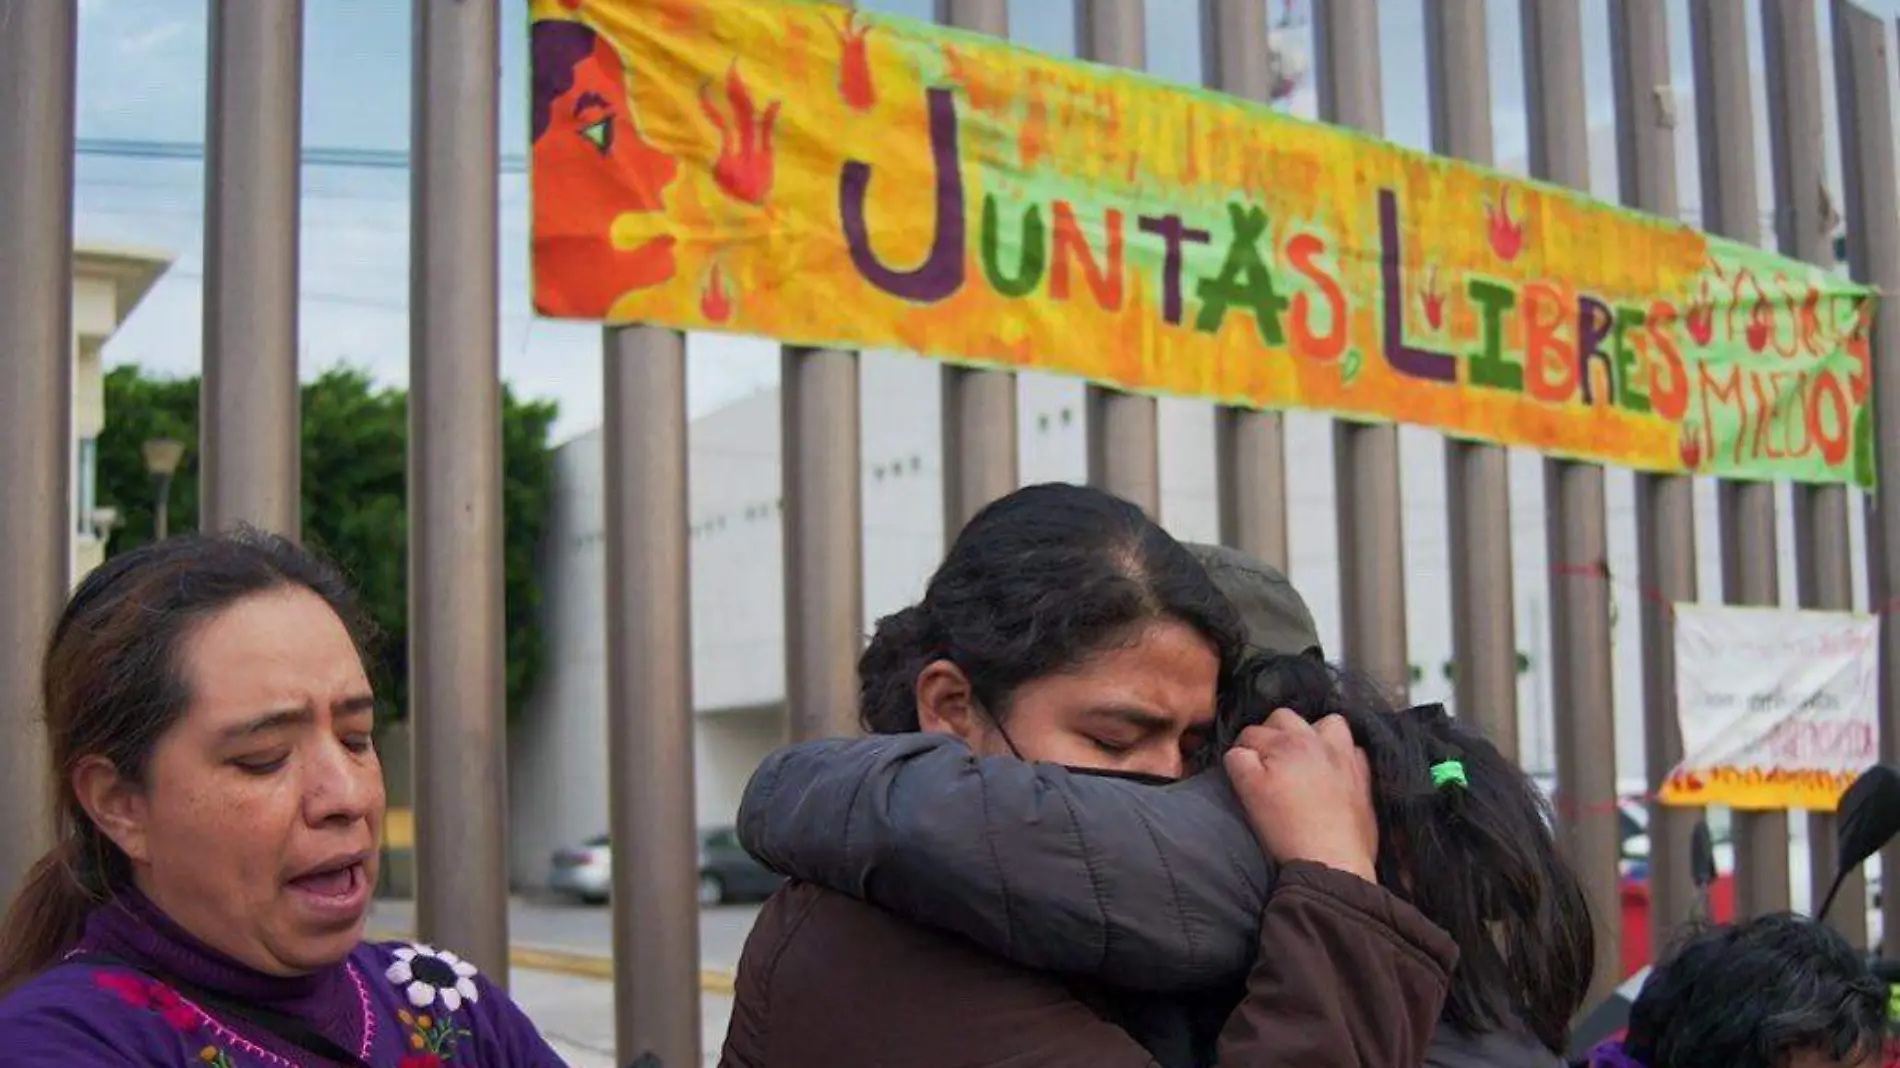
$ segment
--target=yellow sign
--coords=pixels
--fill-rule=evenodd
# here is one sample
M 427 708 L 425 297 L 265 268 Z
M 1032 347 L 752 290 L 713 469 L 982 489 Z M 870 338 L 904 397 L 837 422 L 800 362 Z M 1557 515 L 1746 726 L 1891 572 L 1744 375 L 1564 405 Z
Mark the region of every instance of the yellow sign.
M 1066 373 L 1124 389 L 1422 425 L 1457 435 L 1651 471 L 1871 485 L 1868 405 L 1870 294 L 1829 272 L 1553 188 L 1281 115 L 1263 106 L 1090 64 L 1050 58 L 989 38 L 804 0 L 532 0 L 533 299 L 542 315 L 758 334 L 800 344 L 901 348 L 959 363 Z
M 1836 812 L 1841 797 L 1860 773 L 1821 770 L 1787 770 L 1752 767 L 1719 766 L 1711 768 L 1677 772 L 1668 778 L 1658 796 L 1662 803 L 1673 806 L 1694 807 L 1721 805 L 1744 811 L 1796 809 L 1827 813 Z

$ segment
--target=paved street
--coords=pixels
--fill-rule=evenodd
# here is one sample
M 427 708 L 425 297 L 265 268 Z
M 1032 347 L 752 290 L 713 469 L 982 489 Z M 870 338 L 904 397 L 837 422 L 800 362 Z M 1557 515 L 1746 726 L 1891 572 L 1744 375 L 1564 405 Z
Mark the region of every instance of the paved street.
M 526 969 L 515 969 L 511 981 L 511 995 L 571 1068 L 622 1068 L 613 1061 L 613 990 L 610 982 Z M 732 1007 L 732 998 L 723 994 L 702 993 L 702 1047 L 705 1066 L 716 1065 Z
M 608 906 L 587 906 L 557 898 L 516 896 L 510 904 L 510 939 L 516 946 L 603 957 L 610 956 L 611 910 Z M 757 905 L 733 905 L 701 910 L 700 926 L 701 968 L 728 971 L 737 963 L 745 939 L 758 912 Z M 404 932 L 413 931 L 413 907 L 410 901 L 380 900 L 373 907 L 370 927 L 375 931 Z
M 511 995 L 572 1068 L 617 1068 L 613 1061 L 613 994 L 611 981 L 564 971 L 515 966 L 511 976 Z M 607 906 L 587 906 L 552 898 L 518 897 L 511 901 L 510 932 L 514 948 L 600 958 L 609 956 L 611 911 Z M 755 904 L 704 909 L 700 912 L 701 970 L 728 974 L 735 967 L 758 908 Z M 701 992 L 704 1063 L 715 1065 L 733 1001 L 718 988 Z M 377 901 L 371 916 L 372 937 L 406 934 L 413 930 L 413 905 L 407 901 Z

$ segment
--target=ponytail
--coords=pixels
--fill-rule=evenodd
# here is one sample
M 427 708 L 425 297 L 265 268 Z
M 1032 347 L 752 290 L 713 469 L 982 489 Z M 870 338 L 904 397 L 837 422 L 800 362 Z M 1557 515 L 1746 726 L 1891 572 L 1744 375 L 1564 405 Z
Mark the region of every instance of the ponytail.
M 68 832 L 61 842 L 34 864 L 0 925 L 0 995 L 49 967 L 78 942 L 87 916 L 109 896 L 107 871 L 117 848 L 104 841 L 82 816 L 75 831 Z
M 1468 1034 L 1521 1028 L 1558 1056 L 1565 1052 L 1571 1023 L 1584 1003 L 1594 971 L 1595 945 L 1591 908 L 1578 875 L 1561 856 L 1543 795 L 1522 771 L 1477 733 L 1439 712 L 1423 720 L 1428 760 L 1456 759 L 1464 769 L 1465 783 L 1435 788 L 1411 820 L 1404 842 L 1408 870 L 1426 874 L 1405 892 L 1410 901 L 1459 943 L 1460 958 L 1445 1010 L 1446 1019 Z
M 1333 713 L 1343 716 L 1370 765 L 1374 808 L 1379 827 L 1378 880 L 1450 935 L 1461 949 L 1444 1010 L 1445 1021 L 1471 1036 L 1503 1031 L 1527 1032 L 1555 1054 L 1564 1054 L 1570 1026 L 1587 995 L 1596 960 L 1591 911 L 1579 877 L 1559 853 L 1548 803 L 1537 786 L 1487 739 L 1434 704 L 1398 711 L 1368 679 L 1305 657 L 1260 657 L 1245 663 L 1215 726 L 1220 750 L 1230 746 L 1244 727 L 1261 722 L 1276 708 L 1290 708 L 1312 723 Z M 1433 767 L 1455 763 L 1458 772 L 1435 782 Z

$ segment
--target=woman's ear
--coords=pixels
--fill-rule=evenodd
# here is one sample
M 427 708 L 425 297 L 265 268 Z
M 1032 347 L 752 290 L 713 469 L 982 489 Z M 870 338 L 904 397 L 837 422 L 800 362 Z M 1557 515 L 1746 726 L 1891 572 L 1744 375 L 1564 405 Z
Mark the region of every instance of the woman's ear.
M 974 749 L 987 734 L 987 727 L 967 676 L 950 660 L 938 659 L 927 664 L 918 674 L 915 687 L 919 726 L 923 732 L 955 736 Z
M 89 756 L 81 760 L 72 772 L 72 787 L 79 803 L 96 827 L 135 864 L 147 862 L 147 805 L 143 792 L 127 779 L 105 757 Z

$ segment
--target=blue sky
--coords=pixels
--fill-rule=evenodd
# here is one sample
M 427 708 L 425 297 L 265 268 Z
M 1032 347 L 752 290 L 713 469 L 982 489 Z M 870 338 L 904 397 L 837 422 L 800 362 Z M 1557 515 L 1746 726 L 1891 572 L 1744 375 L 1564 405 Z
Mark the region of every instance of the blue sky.
M 306 166 L 302 224 L 302 368 L 306 376 L 341 361 L 365 367 L 383 381 L 407 380 L 408 175 L 398 167 Z M 178 262 L 108 349 L 110 361 L 187 374 L 200 367 L 204 174 L 199 161 L 87 153 L 79 159 L 77 230 L 80 241 L 151 247 L 175 253 Z M 81 0 L 79 131 L 82 141 L 201 142 L 205 127 L 206 0 Z M 403 152 L 410 137 L 410 4 L 399 0 L 308 0 L 306 14 L 303 133 L 306 148 Z M 562 436 L 594 426 L 600 417 L 599 331 L 589 327 L 533 320 L 528 309 L 525 177 L 515 165 L 502 177 L 502 372 L 519 391 L 560 401 Z M 1428 145 L 1422 0 L 1380 0 L 1383 89 L 1388 137 L 1419 148 Z M 776 348 L 758 341 L 696 335 L 692 340 L 691 404 L 697 413 L 777 383 Z M 1516 2 L 1492 0 L 1490 12 L 1494 117 L 1500 159 L 1521 155 L 1525 129 Z M 1201 75 L 1197 0 L 1147 0 L 1149 70 L 1163 77 L 1197 83 Z M 518 159 L 525 147 L 525 3 L 500 0 L 504 14 L 501 133 L 504 154 Z M 1012 36 L 1031 47 L 1059 53 L 1073 52 L 1073 8 L 1069 0 L 1011 0 Z M 1590 114 L 1593 124 L 1607 125 L 1612 117 L 1606 0 L 1583 0 Z M 1675 80 L 1684 90 L 1690 81 L 1685 0 L 1660 0 L 1670 7 Z M 881 12 L 928 18 L 931 0 L 866 0 L 861 6 Z M 1310 89 L 1291 100 L 1292 111 L 1312 114 Z M 1864 2 L 1891 18 L 1900 0 Z M 1760 33 L 1752 28 L 1759 67 Z

